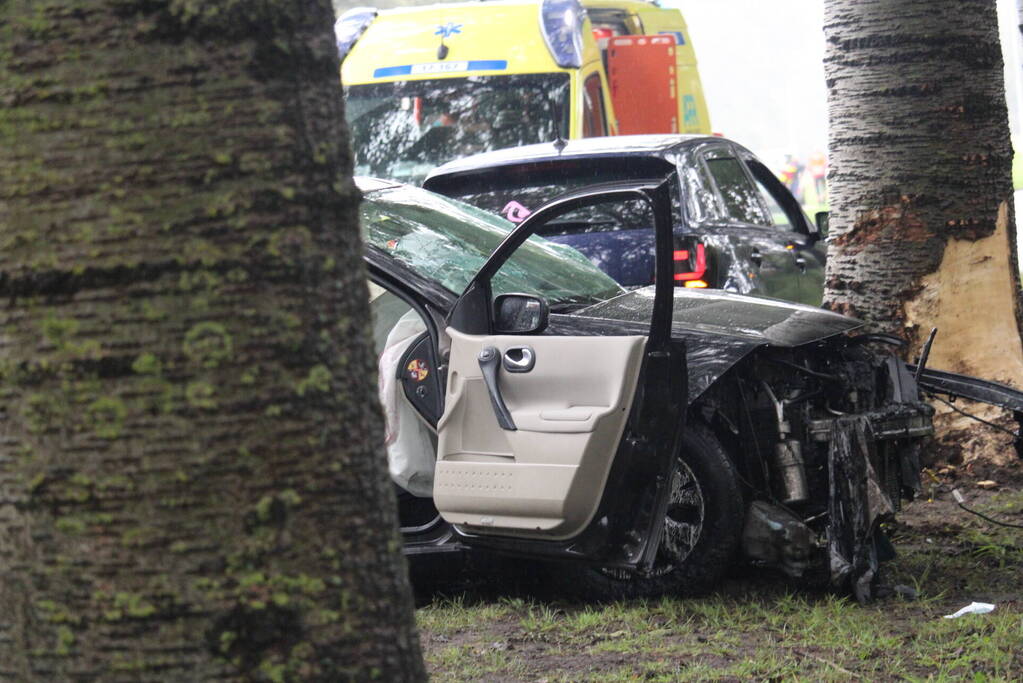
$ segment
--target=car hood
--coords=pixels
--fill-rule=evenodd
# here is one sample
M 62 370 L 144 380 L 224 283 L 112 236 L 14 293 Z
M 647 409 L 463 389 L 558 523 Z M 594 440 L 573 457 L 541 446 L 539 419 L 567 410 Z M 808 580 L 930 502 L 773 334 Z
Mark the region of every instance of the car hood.
M 783 347 L 793 347 L 854 330 L 864 324 L 860 321 L 819 308 L 779 300 L 713 291 L 678 288 L 674 290 L 673 334 L 677 336 L 692 332 L 728 337 L 736 340 Z M 642 288 L 575 312 L 572 315 L 609 320 L 644 323 L 650 320 L 653 308 L 654 286 Z
M 766 346 L 793 347 L 851 331 L 863 325 L 860 321 L 821 309 L 772 299 L 680 288 L 675 290 L 672 337 L 685 343 L 688 375 L 688 402 L 692 404 L 737 363 L 758 349 Z M 567 333 L 606 334 L 611 330 L 633 334 L 648 324 L 652 312 L 654 287 L 646 287 L 572 313 Z

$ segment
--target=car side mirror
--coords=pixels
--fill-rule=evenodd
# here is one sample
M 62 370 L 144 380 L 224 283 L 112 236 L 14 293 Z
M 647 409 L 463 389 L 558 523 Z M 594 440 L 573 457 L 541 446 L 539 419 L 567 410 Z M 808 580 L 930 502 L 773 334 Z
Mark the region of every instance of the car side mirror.
M 829 226 L 829 212 L 825 211 L 820 211 L 815 214 L 815 223 L 819 237 L 827 237 Z
M 544 298 L 526 294 L 503 294 L 496 297 L 494 303 L 494 327 L 496 333 L 505 334 L 532 334 L 541 332 L 547 327 L 549 315 L 549 306 Z

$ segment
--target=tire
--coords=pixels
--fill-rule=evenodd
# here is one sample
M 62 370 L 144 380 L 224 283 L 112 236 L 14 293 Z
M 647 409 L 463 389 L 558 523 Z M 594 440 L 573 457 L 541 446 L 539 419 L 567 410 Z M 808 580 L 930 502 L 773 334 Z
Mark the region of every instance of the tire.
M 710 429 L 701 423 L 687 425 L 672 477 L 672 491 L 660 547 L 651 575 L 645 577 L 627 570 L 582 566 L 572 566 L 561 570 L 573 594 L 584 599 L 615 600 L 654 597 L 666 593 L 697 595 L 713 587 L 731 566 L 738 552 L 744 518 L 743 494 L 735 467 Z

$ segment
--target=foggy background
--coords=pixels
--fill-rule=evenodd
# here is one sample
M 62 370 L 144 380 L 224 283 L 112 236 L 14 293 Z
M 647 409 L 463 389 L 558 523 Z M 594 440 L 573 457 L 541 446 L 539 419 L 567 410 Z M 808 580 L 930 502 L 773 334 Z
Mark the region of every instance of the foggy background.
M 816 150 L 827 151 L 827 108 L 823 66 L 824 49 L 822 0 L 662 0 L 661 6 L 680 8 L 687 23 L 698 60 L 713 129 L 753 149 L 770 164 L 777 164 L 786 152 L 805 159 Z M 1023 144 L 1019 113 L 1023 108 L 1023 59 L 1015 0 L 998 0 L 999 18 L 1006 69 L 1006 85 L 1014 145 L 1019 150 Z M 352 7 L 370 5 L 380 8 L 434 4 L 412 0 L 383 0 L 359 2 L 333 0 L 338 14 Z
M 804 159 L 815 150 L 827 151 L 827 96 L 823 65 L 825 49 L 822 0 L 662 0 L 661 5 L 680 9 L 691 33 L 714 130 L 745 144 L 770 162 L 780 153 L 792 153 Z M 1000 32 L 1006 66 L 1006 86 L 1014 146 L 1017 150 L 1023 142 L 1020 120 L 1023 61 L 1015 0 L 998 0 Z

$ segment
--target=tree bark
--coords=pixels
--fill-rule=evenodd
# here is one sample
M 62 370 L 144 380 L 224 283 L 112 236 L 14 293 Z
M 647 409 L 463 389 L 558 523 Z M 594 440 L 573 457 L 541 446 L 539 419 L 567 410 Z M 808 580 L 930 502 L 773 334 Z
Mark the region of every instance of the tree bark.
M 348 142 L 344 131 L 331 6 L 324 0 L 0 0 L 0 440 L 0 677 L 15 680 L 418 680 L 425 679 L 382 447 L 382 420 L 375 396 L 375 365 L 366 328 L 369 314 Z
M 825 301 L 829 308 L 864 319 L 872 329 L 896 334 L 909 342 L 909 355 L 915 355 L 932 326 L 940 328 L 929 365 L 1023 386 L 1023 350 L 1020 339 L 1019 280 L 1012 209 L 1011 150 L 994 0 L 827 0 L 825 14 L 826 74 L 829 93 L 831 218 Z

